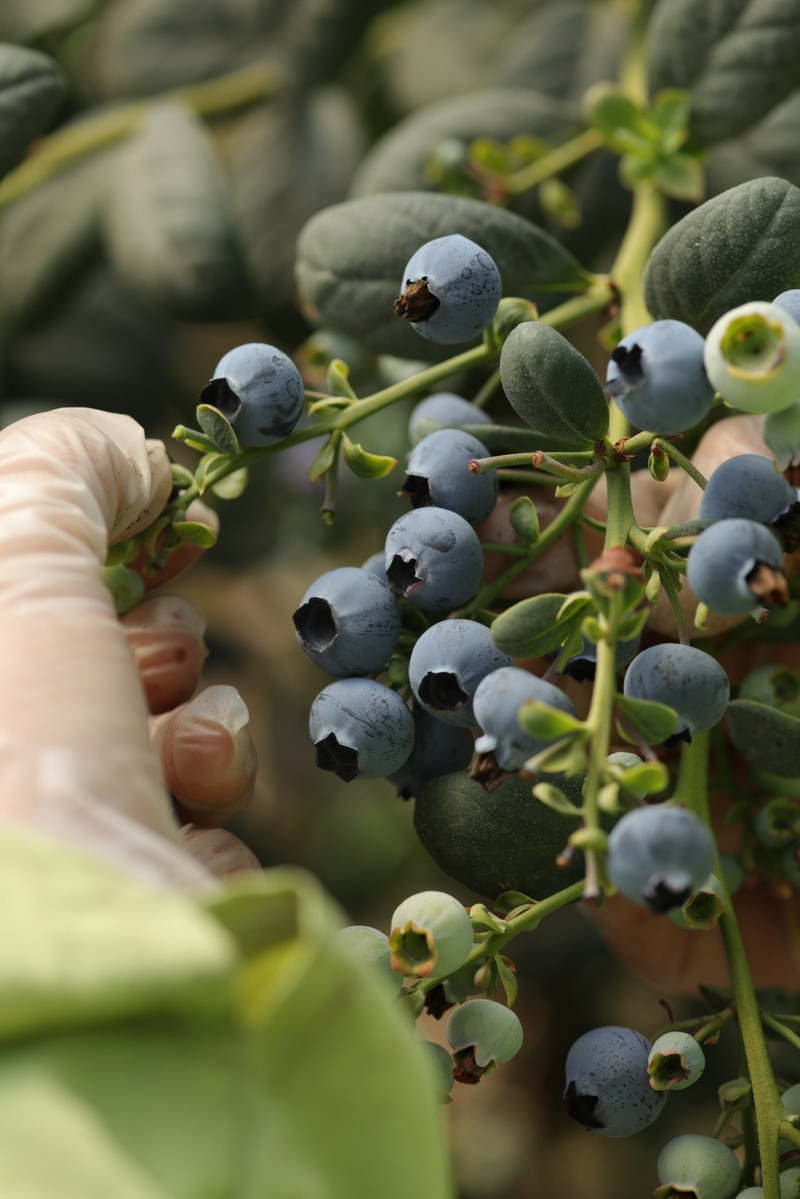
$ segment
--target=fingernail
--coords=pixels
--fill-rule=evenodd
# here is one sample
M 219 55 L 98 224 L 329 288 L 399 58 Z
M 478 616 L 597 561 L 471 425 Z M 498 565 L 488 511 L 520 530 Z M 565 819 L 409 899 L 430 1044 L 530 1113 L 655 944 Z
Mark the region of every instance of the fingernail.
M 222 786 L 228 791 L 241 779 L 251 779 L 254 751 L 249 732 L 249 712 L 239 693 L 231 686 L 219 685 L 208 688 L 193 699 L 175 716 L 170 733 L 172 769 L 181 782 L 182 798 L 190 799 L 185 793 L 187 789 L 201 801 L 204 793 L 217 792 Z

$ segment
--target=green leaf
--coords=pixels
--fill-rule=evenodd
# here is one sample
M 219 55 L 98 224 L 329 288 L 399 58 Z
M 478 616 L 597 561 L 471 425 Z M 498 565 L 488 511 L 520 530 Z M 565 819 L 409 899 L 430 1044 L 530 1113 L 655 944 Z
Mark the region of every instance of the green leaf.
M 726 713 L 728 733 L 733 745 L 748 761 L 762 769 L 778 775 L 792 777 L 797 775 L 800 761 L 800 719 L 796 718 L 760 702 L 746 699 L 736 699 L 729 704 Z
M 105 222 L 108 251 L 113 264 L 135 289 L 176 316 L 187 320 L 230 320 L 235 314 L 246 315 L 249 302 L 225 188 L 210 140 L 201 121 L 177 101 L 165 101 L 151 104 L 139 132 L 115 159 Z
M 31 143 L 48 129 L 64 99 L 67 90 L 65 78 L 59 66 L 53 59 L 35 50 L 20 46 L 0 44 L 0 176 L 4 175 L 22 159 Z
M 201 496 L 204 493 L 208 485 L 208 476 L 217 466 L 228 461 L 227 455 L 218 453 L 217 451 L 212 451 L 205 454 L 199 462 L 195 472 L 195 483 Z
M 328 366 L 326 381 L 326 389 L 330 395 L 355 400 L 357 397 L 349 381 L 349 365 L 341 359 L 332 359 Z
M 770 300 L 782 291 L 800 285 L 800 189 L 780 178 L 767 177 L 751 180 L 710 199 L 676 223 L 657 244 L 650 257 L 644 275 L 645 302 L 654 319 L 672 318 L 684 321 L 706 334 L 717 319 L 730 309 L 751 300 Z
M 518 713 L 518 722 L 524 731 L 536 739 L 552 740 L 574 734 L 582 734 L 586 731 L 584 723 L 568 713 L 537 700 L 527 700 L 522 705 Z
M 427 241 L 456 232 L 477 242 L 492 255 L 500 271 L 504 294 L 533 298 L 549 291 L 571 293 L 586 286 L 589 278 L 581 266 L 555 239 L 523 218 L 492 205 L 462 197 L 420 192 L 400 192 L 348 200 L 317 213 L 305 224 L 297 243 L 296 277 L 302 305 L 321 320 L 346 333 L 373 350 L 405 358 L 441 359 L 452 354 L 452 347 L 437 346 L 425 340 L 393 313 L 407 260 Z
M 518 984 L 515 972 L 512 970 L 508 959 L 498 953 L 493 960 L 499 976 L 500 981 L 505 993 L 507 1006 L 512 1007 L 517 998 L 518 990 Z
M 614 149 L 621 149 L 620 132 L 624 130 L 637 130 L 642 117 L 641 109 L 616 85 L 609 83 L 597 83 L 585 93 L 583 104 L 585 119 L 602 133 L 605 143 Z
M 308 478 L 313 483 L 324 477 L 335 461 L 341 439 L 334 435 L 327 439 L 313 460 L 308 471 Z
M 199 522 L 187 521 L 176 521 L 173 525 L 175 532 L 181 540 L 199 548 L 207 549 L 213 547 L 217 541 L 217 532 L 209 526 Z
M 539 752 L 526 764 L 526 768 L 538 774 L 545 772 L 557 773 L 569 778 L 584 777 L 587 767 L 587 755 L 584 740 L 571 736 L 561 740 Z
M 224 500 L 232 500 L 238 498 L 246 489 L 249 479 L 249 471 L 246 467 L 242 467 L 213 484 L 211 488 L 213 494 Z
M 537 510 L 529 496 L 522 495 L 516 498 L 512 503 L 509 510 L 509 520 L 516 535 L 528 546 L 534 546 L 539 538 L 539 524 Z
M 118 614 L 124 614 L 141 602 L 144 597 L 145 589 L 144 580 L 138 572 L 133 570 L 123 562 L 117 563 L 111 562 L 104 567 L 103 572 L 104 582 L 111 592 L 114 599 L 115 607 Z
M 658 761 L 649 761 L 631 767 L 626 770 L 613 771 L 616 779 L 630 792 L 640 798 L 661 793 L 669 786 L 669 772 L 664 764 Z
M 582 610 L 574 611 L 566 620 L 560 620 L 559 616 L 566 597 L 558 593 L 544 593 L 517 602 L 496 617 L 491 628 L 493 640 L 499 649 L 515 658 L 523 658 L 543 656 L 558 648 L 571 628 L 580 622 Z
M 170 467 L 173 486 L 182 490 L 186 489 L 192 485 L 194 481 L 194 473 L 181 463 L 170 462 Z
M 631 728 L 649 745 L 659 745 L 668 739 L 675 731 L 677 723 L 677 715 L 674 710 L 664 704 L 653 701 L 636 699 L 618 694 L 615 701 L 619 715 L 623 718 L 625 727 L 619 729 L 628 740 L 630 732 L 625 730 Z
M 539 782 L 533 786 L 533 795 L 548 807 L 566 817 L 576 819 L 581 816 L 581 808 L 565 795 L 562 789 L 549 783 Z
M 216 408 L 208 404 L 198 404 L 196 411 L 196 416 L 202 430 L 210 439 L 216 448 L 222 453 L 234 457 L 240 453 L 239 443 L 230 421 Z
M 672 198 L 695 202 L 701 201 L 705 193 L 703 167 L 698 159 L 687 154 L 676 154 L 657 165 L 653 173 L 653 179 L 663 192 Z
M 691 92 L 690 129 L 693 138 L 704 146 L 734 137 L 752 126 L 798 86 L 797 62 L 800 55 L 800 11 L 793 0 L 720 0 L 712 5 L 690 0 L 658 0 L 647 26 L 647 74 L 652 93 L 665 88 L 680 88 Z
M 510 333 L 503 347 L 500 360 L 500 375 L 503 388 L 511 405 L 525 423 L 548 436 L 580 446 L 590 445 L 604 436 L 608 427 L 608 403 L 600 380 L 588 361 L 560 332 L 540 322 L 528 322 L 518 326 Z
M 378 455 L 365 451 L 361 445 L 353 442 L 344 434 L 342 438 L 342 453 L 347 464 L 358 477 L 369 479 L 383 478 L 391 472 L 397 463 L 397 459 L 390 456 Z

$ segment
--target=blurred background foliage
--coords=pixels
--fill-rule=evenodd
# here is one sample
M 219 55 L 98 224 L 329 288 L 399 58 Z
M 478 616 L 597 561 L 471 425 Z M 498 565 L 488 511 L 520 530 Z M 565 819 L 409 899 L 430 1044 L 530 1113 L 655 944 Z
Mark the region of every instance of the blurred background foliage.
M 581 98 L 589 84 L 616 77 L 636 5 L 610 0 L 5 0 L 0 7 L 0 92 L 16 74 L 20 46 L 46 54 L 53 66 L 35 73 L 40 129 L 21 130 L 20 160 L 0 166 L 0 420 L 51 406 L 84 405 L 128 412 L 166 441 L 177 421 L 191 422 L 199 392 L 224 351 L 245 340 L 271 341 L 296 356 L 309 388 L 322 388 L 329 359 L 344 358 L 361 395 L 412 370 L 415 365 L 368 353 L 338 333 L 317 327 L 294 289 L 294 247 L 300 229 L 315 212 L 354 195 L 437 188 L 506 204 L 561 239 L 590 270 L 607 267 L 630 210 L 611 155 L 601 150 L 542 187 L 508 195 L 487 193 L 484 166 L 527 164 L 581 129 Z M 436 886 L 475 902 L 432 863 L 414 836 L 412 807 L 383 782 L 346 784 L 316 769 L 306 731 L 307 708 L 325 681 L 295 644 L 291 615 L 308 583 L 334 565 L 359 564 L 381 546 L 390 523 L 405 510 L 394 476 L 374 483 L 344 478 L 332 528 L 318 516 L 322 490 L 306 481 L 314 446 L 307 443 L 256 470 L 245 495 L 223 507 L 221 543 L 179 588 L 205 611 L 208 621 L 208 682 L 236 682 L 250 709 L 261 762 L 257 800 L 235 826 L 266 865 L 292 861 L 315 871 L 353 921 L 384 927 L 396 902 L 415 890 Z M 711 1131 L 717 1114 L 713 1084 L 738 1072 L 724 1046 L 712 1053 L 703 1092 L 674 1095 L 657 1125 L 623 1143 L 587 1135 L 565 1117 L 561 1102 L 564 1055 L 575 1036 L 600 1023 L 629 1024 L 652 1036 L 668 1019 L 657 994 L 617 966 L 580 913 L 568 910 L 513 947 L 526 1043 L 519 1057 L 474 1088 L 461 1087 L 449 1112 L 462 1199 L 637 1199 L 653 1190 L 655 1149 L 678 1131 Z M 705 162 L 706 196 L 760 174 L 779 174 L 800 185 L 797 91 L 745 136 L 713 146 Z M 401 405 L 357 431 L 366 446 L 404 458 L 409 410 Z M 454 377 L 449 387 L 470 396 L 473 380 Z M 684 1001 L 674 1008 L 676 1019 L 694 1010 Z

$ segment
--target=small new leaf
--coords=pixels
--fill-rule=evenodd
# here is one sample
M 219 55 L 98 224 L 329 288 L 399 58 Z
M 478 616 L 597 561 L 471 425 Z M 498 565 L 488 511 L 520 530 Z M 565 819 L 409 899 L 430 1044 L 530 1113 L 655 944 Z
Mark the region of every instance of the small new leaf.
M 175 532 L 182 541 L 203 549 L 208 549 L 215 545 L 217 540 L 217 533 L 213 528 L 203 523 L 191 521 L 174 522 L 173 528 Z
M 664 791 L 669 784 L 669 773 L 665 765 L 659 761 L 650 761 L 636 765 L 615 775 L 622 786 L 627 790 L 639 798 L 644 798 L 649 795 L 655 795 Z
M 357 397 L 349 381 L 349 365 L 341 359 L 333 359 L 328 366 L 327 377 L 327 390 L 333 396 L 355 400 Z
M 622 721 L 618 726 L 620 733 L 629 741 L 631 728 L 649 745 L 660 745 L 674 733 L 677 722 L 677 715 L 673 709 L 655 701 L 636 699 L 618 694 L 616 698 L 617 709 Z
M 566 796 L 562 790 L 549 783 L 537 783 L 533 788 L 533 795 L 548 807 L 562 815 L 572 818 L 577 818 L 581 816 L 581 810 Z
M 194 482 L 201 496 L 209 485 L 209 476 L 216 467 L 223 463 L 228 461 L 227 456 L 215 451 L 204 454 L 199 463 L 195 471 Z
M 360 444 L 352 442 L 345 433 L 342 438 L 342 448 L 344 459 L 351 470 L 359 477 L 367 479 L 383 478 L 391 472 L 397 463 L 397 459 L 389 456 L 372 454 L 364 450 Z
M 534 546 L 539 538 L 539 524 L 537 512 L 532 500 L 527 496 L 519 496 L 512 504 L 509 511 L 509 520 L 517 536 L 528 546 Z
M 194 474 L 186 467 L 178 463 L 170 462 L 172 480 L 173 486 L 179 489 L 185 489 L 193 485 L 194 481 Z
M 494 961 L 501 984 L 504 990 L 508 1007 L 512 1007 L 517 997 L 518 987 L 516 976 L 508 959 L 500 955 L 496 955 Z
M 214 406 L 207 404 L 199 404 L 196 411 L 197 419 L 203 431 L 209 438 L 217 450 L 232 457 L 240 453 L 239 443 L 233 428 L 228 419 Z
M 568 713 L 537 700 L 527 700 L 522 705 L 518 714 L 518 722 L 524 731 L 534 738 L 546 740 L 551 740 L 585 732 L 584 723 Z
M 212 485 L 212 493 L 221 499 L 230 500 L 238 498 L 246 489 L 249 478 L 249 470 L 243 466 Z
M 323 445 L 313 460 L 309 468 L 308 475 L 310 482 L 316 482 L 325 476 L 335 461 L 339 443 L 339 438 L 330 437 Z

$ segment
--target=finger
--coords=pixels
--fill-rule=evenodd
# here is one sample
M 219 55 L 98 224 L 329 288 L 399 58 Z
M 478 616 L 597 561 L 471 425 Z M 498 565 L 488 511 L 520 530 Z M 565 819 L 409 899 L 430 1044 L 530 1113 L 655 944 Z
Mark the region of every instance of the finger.
M 227 830 L 218 828 L 200 828 L 192 824 L 183 825 L 180 831 L 187 849 L 206 870 L 216 877 L 228 877 L 235 874 L 261 871 L 261 865 L 253 852 L 238 838 Z
M 165 586 L 191 568 L 205 553 L 205 549 L 184 541 L 169 553 L 162 568 L 154 573 L 143 573 L 144 588 L 148 592 Z M 195 522 L 208 526 L 216 536 L 219 530 L 219 516 L 200 499 L 189 504 L 185 512 L 184 519 L 191 522 Z M 139 569 L 145 565 L 145 557 L 143 553 L 131 563 L 132 569 Z
M 147 711 L 136 668 L 102 575 L 108 544 L 153 521 L 170 492 L 172 474 L 162 445 L 147 441 L 140 426 L 129 417 L 80 409 L 60 409 L 27 418 L 0 431 L 0 808 L 0 816 L 96 847 L 146 875 L 177 886 L 200 885 L 204 876 L 183 849 L 148 737 Z M 118 835 L 122 825 L 131 832 L 128 840 Z
M 252 797 L 256 770 L 256 754 L 248 729 L 249 714 L 244 702 L 232 686 L 211 686 L 176 711 L 161 716 L 153 723 L 153 743 L 160 760 L 165 784 L 175 800 L 180 818 L 201 827 L 215 826 L 247 807 Z
M 191 602 L 180 596 L 160 595 L 149 598 L 121 617 L 121 624 L 134 658 L 150 712 L 158 714 L 171 710 L 188 701 L 197 688 L 207 652 L 204 640 L 205 622 L 201 613 Z

